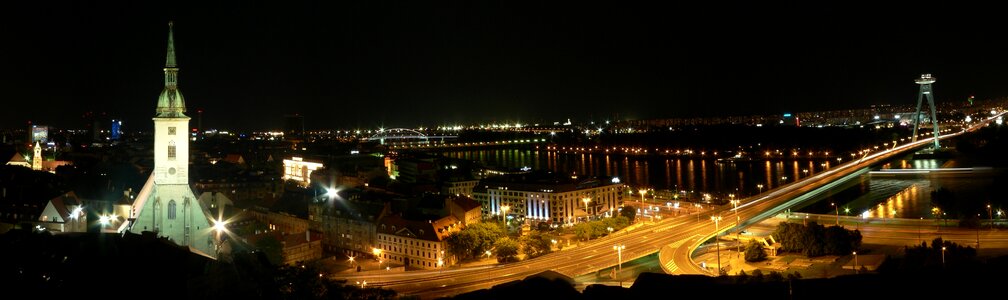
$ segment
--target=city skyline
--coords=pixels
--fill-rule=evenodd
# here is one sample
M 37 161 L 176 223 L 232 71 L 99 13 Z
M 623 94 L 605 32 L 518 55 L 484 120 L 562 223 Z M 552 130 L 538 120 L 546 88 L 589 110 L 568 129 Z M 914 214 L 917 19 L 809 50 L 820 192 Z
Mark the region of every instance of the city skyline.
M 447 8 L 418 4 L 414 6 L 367 4 L 336 6 L 312 4 L 269 7 L 250 4 L 126 4 L 18 4 L 4 23 L 11 46 L 0 49 L 0 55 L 15 58 L 1 82 L 12 99 L 0 117 L 0 128 L 17 128 L 29 121 L 73 129 L 85 112 L 108 113 L 136 129 L 146 130 L 150 104 L 156 101 L 157 68 L 164 56 L 163 32 L 169 19 L 177 23 L 181 86 L 190 96 L 190 111 L 205 110 L 204 127 L 262 130 L 282 127 L 284 114 L 304 114 L 306 128 L 367 128 L 499 122 L 548 123 L 569 118 L 582 120 L 633 119 L 776 113 L 859 108 L 874 104 L 912 104 L 917 86 L 910 81 L 922 73 L 935 74 L 937 102 L 961 101 L 974 94 L 978 100 L 1008 95 L 993 74 L 1008 63 L 998 55 L 1006 46 L 984 38 L 1000 28 L 975 12 L 953 7 L 918 8 L 901 13 L 883 8 L 840 7 L 824 9 L 801 8 L 794 14 L 767 7 L 738 7 L 719 9 L 699 7 L 624 7 L 481 4 Z M 943 17 L 924 22 L 913 17 L 930 10 L 941 11 Z

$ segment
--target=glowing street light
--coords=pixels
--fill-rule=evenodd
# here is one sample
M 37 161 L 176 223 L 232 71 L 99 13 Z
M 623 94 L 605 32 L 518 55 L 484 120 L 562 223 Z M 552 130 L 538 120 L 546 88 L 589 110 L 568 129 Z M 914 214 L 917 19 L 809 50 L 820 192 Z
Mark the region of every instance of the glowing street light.
M 854 258 L 854 264 L 853 268 L 856 275 L 858 272 L 858 270 L 857 265 L 858 267 L 857 258 L 857 253 L 855 250 L 853 253 L 852 251 Z
M 735 228 L 736 232 L 736 234 L 737 256 L 741 254 L 740 245 L 740 238 L 739 221 L 740 219 L 738 215 L 737 206 L 740 202 L 742 200 L 731 200 L 732 205 L 733 203 L 733 208 L 736 218 Z M 734 194 L 730 194 L 730 198 L 734 198 Z
M 765 186 L 762 184 L 757 184 L 757 188 L 759 189 L 759 193 L 762 193 L 762 188 Z
M 722 219 L 721 216 L 711 216 L 711 220 L 714 222 L 716 227 L 715 232 L 715 241 L 717 248 L 718 275 L 719 274 L 720 276 L 722 266 L 720 262 L 720 248 L 719 246 L 720 244 L 718 240 L 719 225 L 719 221 Z
M 641 196 L 641 200 L 642 204 L 644 203 L 645 199 L 645 194 L 647 193 L 647 189 L 640 189 L 639 192 Z
M 836 217 L 836 225 L 839 226 L 838 206 L 831 202 L 831 206 L 833 206 L 835 207 Z
M 510 207 L 509 205 L 504 205 L 500 207 L 500 208 L 502 216 L 502 221 L 504 221 L 506 225 L 506 216 L 508 211 L 509 211 Z
M 621 270 L 622 258 L 621 253 L 624 248 L 625 250 L 625 245 L 621 244 L 619 245 L 615 245 L 614 244 L 613 249 L 617 251 L 618 257 L 618 267 L 621 272 Z
M 591 200 L 591 198 L 583 198 L 582 200 L 585 204 L 585 210 L 586 214 L 589 214 L 588 209 L 588 204 Z M 586 219 L 587 221 L 587 216 Z

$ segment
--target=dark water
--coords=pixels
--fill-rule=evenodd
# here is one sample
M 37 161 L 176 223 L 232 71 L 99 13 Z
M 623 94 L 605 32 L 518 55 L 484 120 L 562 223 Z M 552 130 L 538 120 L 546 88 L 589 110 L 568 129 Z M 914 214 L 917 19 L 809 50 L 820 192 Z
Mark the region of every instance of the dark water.
M 837 163 L 826 160 L 763 160 L 721 161 L 714 159 L 695 159 L 654 156 L 630 156 L 512 149 L 445 152 L 444 156 L 478 161 L 489 166 L 504 168 L 520 168 L 524 167 L 574 173 L 580 175 L 603 175 L 616 176 L 633 188 L 647 187 L 659 190 L 671 190 L 724 195 L 730 193 L 743 197 L 821 172 Z M 826 214 L 859 215 L 866 213 L 871 218 L 906 218 L 931 217 L 930 191 L 946 187 L 962 197 L 988 197 L 992 183 L 988 175 L 945 177 L 881 177 L 865 174 L 818 197 L 803 207 L 795 207 L 795 211 Z M 930 159 L 894 160 L 872 169 L 932 169 L 956 164 L 952 161 Z M 834 208 L 830 203 L 840 204 Z
M 977 172 L 973 173 L 951 176 L 874 176 L 870 174 L 863 175 L 831 190 L 819 197 L 812 199 L 807 206 L 797 208 L 796 211 L 822 214 L 863 215 L 869 218 L 933 218 L 932 212 L 931 192 L 940 188 L 948 189 L 958 197 L 969 198 L 988 198 L 994 181 L 992 172 Z M 895 160 L 873 168 L 882 170 L 889 169 L 937 169 L 956 164 L 952 161 L 929 159 L 917 159 L 915 160 Z M 838 209 L 829 203 L 841 203 Z
M 517 168 L 526 167 L 564 172 L 572 172 L 578 175 L 599 175 L 618 176 L 622 182 L 636 188 L 643 187 L 720 194 L 735 193 L 741 197 L 776 187 L 783 183 L 793 182 L 797 178 L 803 178 L 827 169 L 832 165 L 828 160 L 787 160 L 719 161 L 715 159 L 691 159 L 656 156 L 631 156 L 531 150 L 503 149 L 448 152 L 443 155 L 448 157 L 478 161 L 489 166 L 505 168 Z

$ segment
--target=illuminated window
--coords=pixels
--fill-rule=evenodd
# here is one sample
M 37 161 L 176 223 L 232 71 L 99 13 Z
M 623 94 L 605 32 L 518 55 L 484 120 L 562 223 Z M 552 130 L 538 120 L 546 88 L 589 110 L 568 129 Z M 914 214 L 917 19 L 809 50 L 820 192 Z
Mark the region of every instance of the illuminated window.
M 168 205 L 168 211 L 167 209 L 168 219 L 173 221 L 176 217 L 176 202 L 173 200 L 171 200 Z
M 168 127 L 168 135 L 176 135 L 176 127 Z

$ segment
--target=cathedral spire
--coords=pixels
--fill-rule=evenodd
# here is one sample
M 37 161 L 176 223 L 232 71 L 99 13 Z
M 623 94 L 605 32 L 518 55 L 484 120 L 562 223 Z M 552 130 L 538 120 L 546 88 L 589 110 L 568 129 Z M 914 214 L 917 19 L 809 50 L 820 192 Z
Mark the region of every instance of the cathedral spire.
M 173 33 L 173 22 L 169 21 L 168 25 L 169 25 L 168 39 L 167 50 L 166 68 L 175 68 L 176 66 L 174 46 Z
M 169 26 L 166 61 L 164 69 L 165 77 L 165 87 L 159 97 L 157 108 L 157 117 L 175 118 L 180 117 L 187 117 L 184 115 L 185 109 L 185 103 L 183 98 L 177 87 L 178 69 L 176 62 L 175 55 L 173 32 L 173 22 L 169 22 Z

